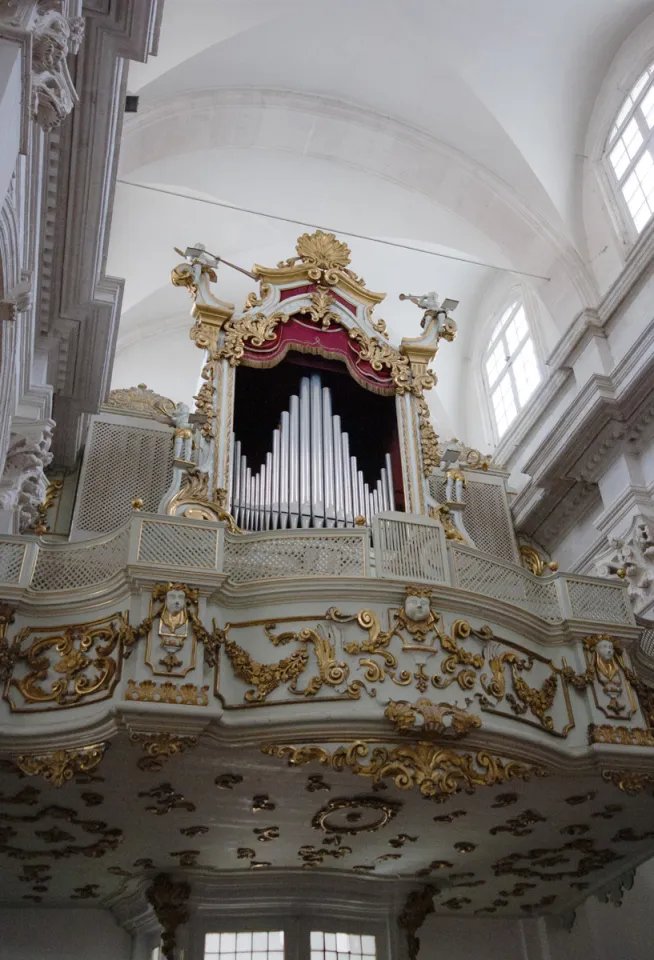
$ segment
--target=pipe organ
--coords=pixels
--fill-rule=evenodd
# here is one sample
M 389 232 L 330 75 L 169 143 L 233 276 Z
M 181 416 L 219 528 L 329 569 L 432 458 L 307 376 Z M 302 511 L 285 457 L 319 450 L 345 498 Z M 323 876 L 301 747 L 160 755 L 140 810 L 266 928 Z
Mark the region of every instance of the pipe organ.
M 289 528 L 352 527 L 359 516 L 369 524 L 378 512 L 395 509 L 391 457 L 386 452 L 385 463 L 373 489 L 366 481 L 355 456 L 351 454 L 348 433 L 342 430 L 341 417 L 332 412 L 331 388 L 323 386 L 319 373 L 300 380 L 299 395 L 290 396 L 288 408 L 281 413 L 279 426 L 273 430 L 269 451 L 257 471 L 249 464 L 240 440 L 232 433 L 231 440 L 232 447 L 230 489 L 231 511 L 241 529 L 252 531 Z

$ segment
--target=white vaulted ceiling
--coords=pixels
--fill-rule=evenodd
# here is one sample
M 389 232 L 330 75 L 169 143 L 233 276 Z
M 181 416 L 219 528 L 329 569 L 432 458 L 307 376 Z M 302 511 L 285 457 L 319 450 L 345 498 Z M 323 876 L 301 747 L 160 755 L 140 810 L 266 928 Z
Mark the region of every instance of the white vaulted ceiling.
M 553 278 L 534 282 L 560 335 L 578 310 L 594 302 L 596 290 L 585 260 L 586 243 L 580 209 L 583 143 L 593 103 L 607 68 L 623 41 L 654 8 L 652 0 L 549 0 L 513 0 L 334 0 L 328 5 L 312 0 L 166 0 L 158 57 L 130 66 L 129 91 L 140 95 L 139 113 L 125 119 L 119 176 L 124 180 L 428 249 Z M 158 392 L 186 400 L 194 391 L 198 360 L 188 339 L 188 301 L 168 284 L 173 248 L 201 240 L 212 250 L 246 267 L 258 262 L 271 265 L 293 253 L 295 239 L 305 229 L 118 183 L 108 270 L 127 279 L 113 386 L 129 386 L 144 380 Z M 435 361 L 440 384 L 434 412 L 443 430 L 460 428 L 460 380 L 479 316 L 478 304 L 498 271 L 345 238 L 353 251 L 352 264 L 372 289 L 389 293 L 379 312 L 397 337 L 416 334 L 419 314 L 396 294 L 431 289 L 459 300 L 459 337 Z M 223 268 L 217 295 L 240 304 L 253 283 Z

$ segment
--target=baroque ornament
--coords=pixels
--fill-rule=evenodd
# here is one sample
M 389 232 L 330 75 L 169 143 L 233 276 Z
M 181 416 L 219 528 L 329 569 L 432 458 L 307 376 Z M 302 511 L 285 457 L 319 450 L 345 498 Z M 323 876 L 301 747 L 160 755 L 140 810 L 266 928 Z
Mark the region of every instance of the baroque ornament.
M 86 699 L 101 700 L 111 696 L 118 677 L 124 628 L 123 620 L 114 616 L 90 623 L 69 626 L 52 633 L 53 628 L 38 628 L 26 627 L 20 631 L 14 642 L 17 648 L 16 660 L 25 663 L 25 671 L 22 676 L 16 676 L 16 668 L 10 685 L 5 694 L 13 711 L 23 711 L 34 705 L 39 706 L 48 705 L 52 709 L 74 706 Z M 13 689 L 20 694 L 25 706 L 16 705 L 10 695 Z M 31 639 L 30 646 L 23 651 L 22 646 L 26 639 Z
M 104 406 L 110 409 L 133 414 L 143 417 L 152 418 L 172 425 L 176 406 L 173 400 L 158 394 L 142 383 L 134 387 L 123 389 L 115 389 L 110 392 L 108 400 Z
M 423 741 L 394 747 L 374 746 L 364 741 L 355 741 L 349 745 L 340 747 L 332 753 L 320 746 L 262 745 L 262 752 L 285 760 L 292 766 L 316 761 L 339 772 L 348 768 L 360 776 L 370 777 L 375 784 L 389 777 L 399 789 L 417 788 L 424 797 L 435 797 L 454 794 L 462 789 L 471 793 L 479 786 L 492 785 L 516 779 L 527 780 L 532 776 L 546 776 L 545 768 L 512 760 L 503 760 L 480 750 L 476 755 L 464 754 Z
M 364 832 L 375 832 L 388 824 L 399 812 L 402 805 L 395 801 L 366 796 L 362 797 L 331 799 L 314 815 L 311 822 L 314 828 L 330 833 L 353 835 Z
M 68 67 L 68 54 L 77 54 L 84 35 L 84 19 L 80 17 L 66 17 L 50 0 L 39 0 L 36 9 L 36 15 L 32 36 L 32 82 L 31 91 L 33 116 L 45 132 L 49 132 L 61 124 L 71 111 L 78 99 Z
M 390 720 L 398 731 L 405 733 L 420 731 L 421 734 L 430 733 L 447 736 L 458 739 L 467 736 L 472 730 L 481 728 L 481 721 L 479 717 L 468 713 L 457 706 L 444 703 L 433 704 L 429 699 L 421 698 L 413 704 L 406 701 L 390 701 L 384 712 L 385 717 Z M 419 714 L 422 718 L 422 724 L 416 720 Z
M 146 892 L 146 898 L 153 908 L 162 929 L 161 943 L 163 956 L 168 960 L 174 960 L 178 927 L 188 921 L 190 914 L 188 901 L 190 897 L 190 885 L 185 882 L 174 882 L 167 874 L 158 874 Z
M 145 755 L 137 761 L 137 766 L 142 770 L 152 772 L 159 772 L 170 758 L 183 753 L 186 749 L 198 745 L 198 736 L 185 736 L 164 732 L 157 733 L 130 733 L 130 742 L 141 747 Z
M 171 682 L 158 683 L 151 680 L 147 680 L 137 683 L 133 680 L 128 680 L 125 699 L 134 701 L 147 702 L 168 703 L 193 706 L 208 706 L 208 686 L 199 687 L 194 684 L 186 683 L 178 686 Z
M 107 743 L 99 743 L 74 749 L 61 749 L 48 753 L 37 755 L 22 754 L 14 758 L 17 767 L 28 776 L 41 775 L 49 785 L 56 787 L 60 787 L 80 774 L 87 774 L 98 766 L 103 757 L 107 747 Z

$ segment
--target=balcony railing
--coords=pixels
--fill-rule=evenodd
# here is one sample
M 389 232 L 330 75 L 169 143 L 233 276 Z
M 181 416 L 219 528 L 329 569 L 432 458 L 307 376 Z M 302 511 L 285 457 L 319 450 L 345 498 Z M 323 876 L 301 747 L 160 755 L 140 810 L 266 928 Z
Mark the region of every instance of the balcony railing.
M 537 578 L 521 567 L 495 558 L 454 541 L 446 541 L 441 525 L 426 518 L 389 511 L 376 517 L 371 528 L 270 531 L 238 535 L 229 534 L 223 524 L 138 513 L 126 526 L 99 539 L 72 543 L 53 543 L 43 539 L 5 536 L 0 538 L 0 589 L 6 598 L 85 590 L 140 571 L 210 583 L 225 579 L 238 585 L 276 580 L 323 578 L 348 579 L 369 577 L 452 587 L 513 605 L 552 625 L 572 620 L 633 626 L 635 622 L 624 583 L 559 573 Z

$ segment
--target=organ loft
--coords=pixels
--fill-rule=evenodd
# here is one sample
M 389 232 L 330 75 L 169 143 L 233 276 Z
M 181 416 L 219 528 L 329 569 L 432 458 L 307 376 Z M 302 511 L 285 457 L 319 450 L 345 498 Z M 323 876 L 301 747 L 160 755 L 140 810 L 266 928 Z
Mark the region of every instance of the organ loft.
M 1 797 L 0 852 L 10 867 L 0 875 L 0 897 L 11 902 L 17 889 L 44 907 L 79 898 L 111 911 L 151 960 L 235 960 L 220 937 L 266 938 L 270 960 L 283 960 L 284 937 L 296 936 L 299 957 L 334 930 L 368 960 L 417 960 L 420 928 L 429 913 L 521 917 L 574 910 L 592 893 L 615 888 L 653 849 L 649 787 L 654 781 L 654 695 L 633 651 L 640 635 L 623 576 L 600 578 L 566 573 L 535 543 L 515 536 L 507 471 L 462 441 L 437 437 L 426 397 L 437 385 L 429 363 L 455 339 L 454 306 L 433 292 L 406 295 L 416 306 L 416 335 L 393 345 L 378 311 L 385 295 L 371 291 L 352 269 L 347 245 L 321 230 L 300 236 L 293 258 L 245 272 L 259 284 L 239 311 L 219 298 L 221 262 L 200 244 L 185 249 L 171 282 L 191 297 L 190 339 L 201 373 L 193 406 L 140 385 L 114 391 L 90 423 L 80 474 L 67 474 L 40 504 L 34 529 L 0 536 Z M 252 932 L 253 911 L 272 932 Z M 274 910 L 302 919 L 292 929 Z

